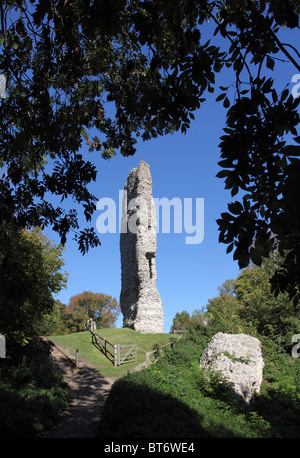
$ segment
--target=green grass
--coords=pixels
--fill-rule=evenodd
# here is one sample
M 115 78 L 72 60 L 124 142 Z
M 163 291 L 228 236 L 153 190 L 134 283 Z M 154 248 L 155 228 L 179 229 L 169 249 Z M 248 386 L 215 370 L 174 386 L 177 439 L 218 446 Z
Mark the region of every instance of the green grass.
M 147 352 L 153 351 L 154 346 L 160 346 L 166 344 L 174 337 L 169 334 L 141 334 L 129 328 L 109 328 L 96 330 L 101 337 L 105 337 L 111 344 L 119 344 L 124 345 L 137 343 L 137 361 L 131 363 L 127 363 L 115 368 L 112 362 L 107 358 L 103 354 L 92 342 L 92 334 L 88 331 L 75 333 L 67 335 L 57 336 L 49 336 L 54 342 L 70 351 L 75 360 L 76 348 L 79 352 L 79 361 L 83 360 L 87 360 L 95 364 L 103 376 L 112 376 L 119 377 L 124 375 L 131 371 L 138 365 L 145 361 Z M 108 345 L 108 350 L 112 349 Z
M 131 373 L 117 380 L 112 387 L 98 429 L 98 437 L 105 438 L 179 438 L 299 438 L 300 408 L 299 382 L 300 378 L 300 362 L 287 355 L 272 354 L 272 363 L 276 363 L 275 368 L 270 367 L 270 361 L 265 357 L 265 374 L 268 378 L 267 383 L 263 383 L 260 394 L 256 398 L 255 403 L 249 405 L 236 399 L 228 389 L 220 383 L 217 377 L 207 380 L 199 366 L 199 356 L 203 353 L 204 347 L 201 342 L 195 342 L 186 336 L 169 349 L 159 361 L 142 372 Z

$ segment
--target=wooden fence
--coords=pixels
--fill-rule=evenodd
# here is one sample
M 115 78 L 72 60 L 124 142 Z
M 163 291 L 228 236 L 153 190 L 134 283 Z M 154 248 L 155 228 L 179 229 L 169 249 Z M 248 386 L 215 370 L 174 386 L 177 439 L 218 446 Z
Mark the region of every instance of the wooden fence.
M 135 344 L 125 345 L 115 345 L 115 366 L 130 362 L 136 361 L 137 359 L 137 347 L 136 342 Z
M 117 366 L 116 362 L 115 353 L 115 345 L 111 344 L 108 340 L 102 337 L 95 332 L 91 331 L 92 337 L 92 341 L 95 346 L 113 363 L 114 363 L 115 368 Z
M 102 337 L 97 333 L 91 329 L 92 339 L 93 344 L 114 364 L 114 367 L 116 367 L 126 363 L 132 362 L 137 360 L 137 347 L 136 343 L 128 345 L 113 344 L 109 342 L 106 338 Z

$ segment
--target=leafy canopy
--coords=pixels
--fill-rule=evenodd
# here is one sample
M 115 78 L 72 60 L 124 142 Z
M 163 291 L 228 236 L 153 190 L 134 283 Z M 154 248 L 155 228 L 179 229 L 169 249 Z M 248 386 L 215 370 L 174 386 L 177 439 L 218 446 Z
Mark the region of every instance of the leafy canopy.
M 297 204 L 300 196 L 300 137 L 297 132 L 299 97 L 293 97 L 287 87 L 278 89 L 275 79 L 278 61 L 287 61 L 300 73 L 299 53 L 293 43 L 282 43 L 279 37 L 283 28 L 298 30 L 299 4 L 298 0 L 145 0 L 67 1 L 33 0 L 6 0 L 0 4 L 0 66 L 7 79 L 7 97 L 0 100 L 1 137 L 0 142 L 0 163 L 7 168 L 7 178 L 0 180 L 0 211 L 3 224 L 13 222 L 19 227 L 50 226 L 60 234 L 62 244 L 72 231 L 83 253 L 100 242 L 93 228 L 79 229 L 77 212 L 63 207 L 62 202 L 69 197 L 82 205 L 86 220 L 90 222 L 97 198 L 88 191 L 89 184 L 97 179 L 96 166 L 81 151 L 84 147 L 109 159 L 118 151 L 125 156 L 134 154 L 138 136 L 145 140 L 176 131 L 186 132 L 196 112 L 204 102 L 207 93 L 216 90 L 216 75 L 225 69 L 231 69 L 233 82 L 229 87 L 219 86 L 216 100 L 227 109 L 226 126 L 220 142 L 220 176 L 234 197 L 241 190 L 243 197 L 232 203 L 218 221 L 221 242 L 226 243 L 241 267 L 247 266 L 251 260 L 260 266 L 263 258 L 276 248 L 286 256 L 281 269 L 274 277 L 273 286 L 275 293 L 286 289 L 296 301 L 299 297 L 300 247 L 300 222 Z
M 68 306 L 63 311 L 61 317 L 65 324 L 69 332 L 78 332 L 83 330 L 88 319 L 92 318 L 96 323 L 97 328 L 105 327 L 107 328 L 116 326 L 114 325 L 120 312 L 120 306 L 116 299 L 108 295 L 100 293 L 94 293 L 90 291 L 84 291 L 84 292 L 71 297 Z
M 279 254 L 275 253 L 268 259 L 264 259 L 261 268 L 253 264 L 243 269 L 235 279 L 225 281 L 219 289 L 219 295 L 209 301 L 206 311 L 201 313 L 208 324 L 207 328 L 213 328 L 212 332 L 243 333 L 265 338 L 274 343 L 280 352 L 285 352 L 290 350 L 292 343 L 292 336 L 298 334 L 300 329 L 300 311 L 299 304 L 295 306 L 286 293 L 281 293 L 276 297 L 272 294 L 270 280 L 281 260 Z M 191 322 L 200 320 L 198 315 L 193 315 Z
M 189 313 L 185 310 L 180 313 L 178 311 L 173 319 L 173 321 L 170 331 L 171 329 L 171 332 L 181 331 L 185 331 L 191 319 Z
M 44 333 L 44 318 L 53 311 L 54 303 L 53 294 L 57 293 L 66 286 L 68 273 L 61 271 L 65 261 L 62 257 L 63 247 L 48 240 L 39 228 L 35 228 L 31 231 L 23 230 L 16 233 L 2 229 L 0 233 L 0 333 L 6 336 L 8 356 L 17 357 L 23 345 L 36 338 Z

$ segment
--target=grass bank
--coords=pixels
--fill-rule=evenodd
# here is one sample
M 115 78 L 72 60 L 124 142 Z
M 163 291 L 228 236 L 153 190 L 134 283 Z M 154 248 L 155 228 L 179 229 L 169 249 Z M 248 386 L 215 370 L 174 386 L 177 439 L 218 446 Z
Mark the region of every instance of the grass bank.
M 49 336 L 53 341 L 69 351 L 75 358 L 76 350 L 79 350 L 79 361 L 84 359 L 93 363 L 99 370 L 103 376 L 113 376 L 120 377 L 131 371 L 137 366 L 145 361 L 147 352 L 151 352 L 155 346 L 161 346 L 166 344 L 174 337 L 169 334 L 141 334 L 128 328 L 109 328 L 97 330 L 97 333 L 102 337 L 107 339 L 111 344 L 119 344 L 124 345 L 137 343 L 137 361 L 125 364 L 115 368 L 112 363 L 92 342 L 92 334 L 88 331 L 75 333 L 73 334 L 58 336 Z
M 263 384 L 254 404 L 248 405 L 233 399 L 217 377 L 207 380 L 199 366 L 199 359 L 208 342 L 200 333 L 196 333 L 196 341 L 192 335 L 187 335 L 174 344 L 173 348 L 167 349 L 163 357 L 158 362 L 142 372 L 130 373 L 116 381 L 107 400 L 98 433 L 100 438 L 219 438 L 300 438 L 300 362 L 287 354 L 279 354 L 271 348 L 268 341 L 264 341 L 262 346 L 265 363 Z

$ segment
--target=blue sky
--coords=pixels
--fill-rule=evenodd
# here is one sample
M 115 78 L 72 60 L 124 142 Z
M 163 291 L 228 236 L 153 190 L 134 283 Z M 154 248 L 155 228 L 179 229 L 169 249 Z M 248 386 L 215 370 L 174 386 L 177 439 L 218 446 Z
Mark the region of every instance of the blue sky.
M 195 115 L 195 119 L 186 135 L 178 133 L 146 142 L 138 141 L 137 152 L 133 157 L 125 158 L 118 154 L 108 162 L 94 155 L 98 170 L 97 182 L 90 188 L 98 198 L 108 197 L 114 199 L 118 208 L 119 190 L 123 189 L 129 172 L 142 159 L 150 165 L 153 184 L 153 196 L 159 198 L 192 198 L 194 206 L 196 198 L 204 198 L 204 238 L 201 244 L 195 245 L 185 243 L 186 234 L 173 234 L 164 234 L 160 230 L 157 236 L 157 254 L 156 258 L 157 276 L 157 287 L 162 299 L 165 319 L 165 332 L 169 333 L 175 313 L 185 310 L 190 313 L 207 305 L 208 300 L 218 295 L 218 288 L 225 280 L 236 277 L 239 272 L 238 263 L 232 259 L 232 253 L 226 255 L 226 246 L 218 243 L 218 227 L 216 221 L 222 212 L 227 210 L 227 205 L 231 200 L 230 192 L 224 189 L 224 181 L 215 177 L 220 169 L 218 165 L 220 152 L 218 146 L 225 122 L 226 110 L 222 107 L 222 102 L 216 103 L 215 99 L 220 92 L 216 90 L 214 94 L 208 94 L 207 100 Z M 100 234 L 101 246 L 93 249 L 83 257 L 78 250 L 76 243 L 69 237 L 64 254 L 65 269 L 69 274 L 67 289 L 61 291 L 56 297 L 67 305 L 71 296 L 88 290 L 108 294 L 119 299 L 121 287 L 121 271 L 118 233 Z M 290 82 L 295 69 L 288 64 L 274 72 L 283 87 Z M 224 85 L 234 80 L 226 74 L 227 82 L 223 73 L 218 83 Z M 49 230 L 44 230 L 51 240 L 58 241 L 57 237 Z M 100 211 L 96 211 L 91 224 L 95 228 Z M 122 313 L 115 325 L 122 327 Z M 87 226 L 82 219 L 82 228 Z
M 201 244 L 186 244 L 186 233 L 178 234 L 174 233 L 172 221 L 170 234 L 164 234 L 158 226 L 156 263 L 157 271 L 157 287 L 162 299 L 165 318 L 165 332 L 169 332 L 175 313 L 186 310 L 190 313 L 207 305 L 208 300 L 219 294 L 217 289 L 226 279 L 235 277 L 238 273 L 237 263 L 232 261 L 232 255 L 226 255 L 226 246 L 218 243 L 218 229 L 216 221 L 222 211 L 226 211 L 231 194 L 224 190 L 224 184 L 222 180 L 215 177 L 218 171 L 219 150 L 218 145 L 225 119 L 225 113 L 221 104 L 207 103 L 199 113 L 186 135 L 178 133 L 138 144 L 137 152 L 133 157 L 127 158 L 117 155 L 109 161 L 98 159 L 98 181 L 92 188 L 97 196 L 113 198 L 119 210 L 119 190 L 123 190 L 129 172 L 142 159 L 150 165 L 153 185 L 153 196 L 159 198 L 192 198 L 194 213 L 196 198 L 204 198 L 204 238 Z M 69 274 L 68 285 L 57 297 L 67 305 L 71 296 L 88 290 L 108 294 L 119 299 L 121 284 L 121 273 L 119 243 L 119 233 L 100 234 L 101 246 L 93 249 L 82 257 L 74 241 L 68 240 L 64 254 L 65 268 Z M 96 228 L 96 221 L 101 211 L 96 211 L 91 225 Z M 122 314 L 117 323 L 117 327 L 122 327 Z M 50 231 L 45 231 L 55 239 Z

